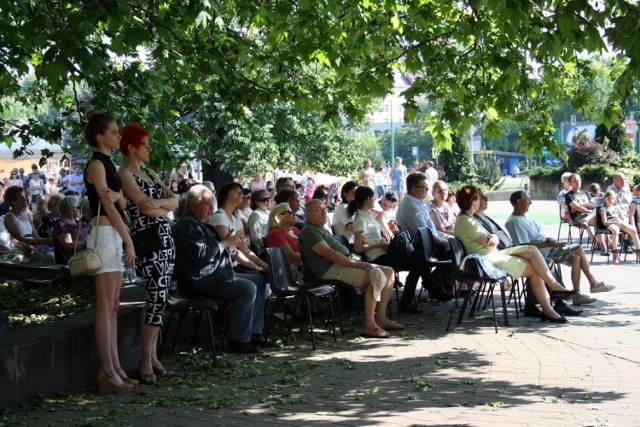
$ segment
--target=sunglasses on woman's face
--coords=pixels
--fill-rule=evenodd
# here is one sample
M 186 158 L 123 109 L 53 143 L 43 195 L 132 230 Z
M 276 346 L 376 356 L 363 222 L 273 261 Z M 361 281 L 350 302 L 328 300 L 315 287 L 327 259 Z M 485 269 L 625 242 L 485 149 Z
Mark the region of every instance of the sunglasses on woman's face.
M 262 198 L 264 199 L 260 199 L 257 201 L 263 202 L 267 202 L 271 199 L 269 198 Z

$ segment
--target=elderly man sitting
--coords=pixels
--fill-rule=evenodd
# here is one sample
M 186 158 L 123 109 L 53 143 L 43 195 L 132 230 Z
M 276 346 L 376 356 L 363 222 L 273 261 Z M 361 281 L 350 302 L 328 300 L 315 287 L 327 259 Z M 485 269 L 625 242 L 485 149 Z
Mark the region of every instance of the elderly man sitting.
M 240 353 L 256 353 L 258 344 L 263 344 L 261 327 L 264 314 L 264 287 L 257 287 L 253 282 L 234 276 L 229 249 L 241 243 L 245 239 L 242 230 L 231 233 L 221 241 L 214 228 L 208 224 L 213 210 L 213 193 L 203 185 L 194 185 L 186 194 L 186 210 L 175 226 L 173 231 L 176 249 L 176 267 L 181 283 L 181 290 L 186 296 L 195 297 L 199 296 L 223 298 L 231 302 L 231 310 L 228 335 L 228 350 Z
M 402 325 L 392 321 L 386 317 L 386 311 L 390 296 L 393 290 L 394 278 L 393 268 L 378 266 L 348 258 L 349 253 L 348 249 L 335 239 L 331 233 L 324 228 L 327 216 L 325 202 L 312 198 L 305 207 L 306 224 L 300 234 L 299 247 L 303 260 L 315 278 L 329 280 L 337 280 L 347 283 L 359 292 L 364 292 L 365 313 L 363 336 L 375 338 L 386 338 L 390 336 L 386 330 L 398 330 L 405 329 Z
M 616 196 L 616 201 L 623 213 L 627 216 L 629 211 L 630 205 L 632 201 L 633 196 L 629 186 L 626 172 L 623 170 L 618 170 L 614 175 L 612 180 L 612 184 L 607 188 L 607 191 L 613 191 Z
M 544 257 L 549 258 L 558 263 L 564 263 L 572 267 L 571 274 L 573 289 L 578 292 L 580 291 L 580 272 L 585 275 L 590 284 L 591 293 L 608 292 L 615 288 L 611 285 L 607 285 L 603 282 L 598 282 L 591 272 L 587 258 L 581 246 L 576 244 L 571 245 L 558 242 L 543 235 L 541 227 L 532 220 L 526 216 L 532 201 L 526 192 L 520 190 L 511 194 L 510 201 L 514 209 L 512 215 L 507 219 L 505 226 L 509 232 L 515 244 L 525 244 L 537 246 Z M 588 304 L 596 300 L 582 293 L 572 301 L 574 305 Z

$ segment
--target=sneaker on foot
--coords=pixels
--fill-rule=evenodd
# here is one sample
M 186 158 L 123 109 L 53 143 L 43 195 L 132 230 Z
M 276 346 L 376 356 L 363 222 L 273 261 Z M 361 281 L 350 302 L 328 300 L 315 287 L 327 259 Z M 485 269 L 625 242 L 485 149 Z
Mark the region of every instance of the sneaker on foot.
M 576 298 L 573 299 L 573 305 L 583 305 L 590 304 L 596 301 L 596 299 L 587 295 L 583 294 L 579 294 Z
M 608 285 L 603 282 L 598 282 L 596 285 L 591 287 L 590 290 L 591 293 L 596 293 L 609 292 L 616 288 L 615 287 L 614 285 Z

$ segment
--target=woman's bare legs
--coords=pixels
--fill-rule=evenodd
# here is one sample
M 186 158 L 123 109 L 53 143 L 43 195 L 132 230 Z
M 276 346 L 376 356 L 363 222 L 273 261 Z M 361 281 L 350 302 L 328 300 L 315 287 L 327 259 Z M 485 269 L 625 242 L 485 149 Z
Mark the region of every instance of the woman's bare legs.
M 387 307 L 394 288 L 395 278 L 394 270 L 390 267 L 380 267 L 384 272 L 387 279 L 387 284 L 381 293 L 381 299 L 376 308 L 375 319 L 375 323 L 384 329 L 385 328 L 395 328 L 402 327 L 401 325 L 393 321 L 387 317 Z
M 111 272 L 99 274 L 95 278 L 97 299 L 96 310 L 95 333 L 96 341 L 101 364 L 100 375 L 104 376 L 110 373 L 117 373 L 116 370 L 121 369 L 118 356 L 117 343 L 117 316 L 122 276 L 122 272 Z M 114 375 L 109 378 L 109 381 L 116 385 L 122 385 L 123 381 L 119 375 Z
M 523 275 L 527 277 L 534 273 L 540 277 L 549 287 L 552 291 L 562 291 L 566 290 L 555 278 L 550 271 L 544 258 L 536 246 L 529 246 L 529 251 L 519 253 L 513 255 L 527 260 L 528 264 Z
M 387 278 L 387 284 L 381 292 L 381 297 L 379 303 L 374 299 L 373 292 L 373 288 L 371 285 L 368 274 L 365 275 L 364 283 L 365 295 L 364 299 L 365 303 L 364 312 L 364 332 L 368 334 L 375 334 L 375 331 L 380 328 L 383 329 L 386 327 L 402 327 L 397 323 L 392 321 L 386 317 L 386 311 L 390 297 L 392 293 L 395 279 L 393 271 L 390 267 L 379 267 L 382 268 Z
M 618 245 L 620 228 L 617 224 L 612 224 L 607 227 L 607 229 L 612 232 L 611 233 L 611 247 L 614 251 L 618 249 Z
M 159 327 L 150 325 L 143 322 L 141 329 L 141 351 L 140 374 L 153 374 L 153 360 L 157 343 Z
M 636 229 L 630 225 L 628 224 L 620 224 L 620 229 L 626 233 L 630 236 L 634 244 L 634 246 L 636 250 L 640 249 L 640 240 Z
M 529 276 L 524 275 L 530 279 L 531 289 L 535 296 L 538 303 L 539 303 L 542 310 L 546 315 L 552 318 L 557 318 L 561 317 L 553 308 L 550 303 L 549 296 L 543 281 L 540 276 L 532 272 Z

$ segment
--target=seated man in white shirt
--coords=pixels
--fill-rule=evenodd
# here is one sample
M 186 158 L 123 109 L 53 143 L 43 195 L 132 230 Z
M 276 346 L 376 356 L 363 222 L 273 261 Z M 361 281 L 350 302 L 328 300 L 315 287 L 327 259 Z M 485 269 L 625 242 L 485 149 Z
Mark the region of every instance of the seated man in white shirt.
M 407 194 L 399 203 L 396 215 L 396 221 L 398 226 L 402 229 L 406 229 L 410 231 L 414 240 L 414 246 L 419 250 L 425 249 L 415 243 L 422 241 L 418 230 L 422 227 L 427 227 L 432 233 L 434 237 L 436 248 L 434 256 L 441 260 L 448 260 L 451 256 L 451 250 L 447 239 L 441 237 L 431 219 L 426 205 L 424 204 L 424 200 L 427 194 L 427 180 L 425 175 L 420 172 L 413 172 L 408 175 L 406 179 Z M 450 294 L 452 291 L 450 281 L 446 280 L 452 270 L 448 267 L 442 267 L 441 274 L 436 274 L 433 278 L 445 278 L 444 283 L 440 283 L 441 287 L 435 286 L 434 288 L 435 283 L 427 284 L 422 284 L 428 286 L 430 297 L 444 300 L 449 298 L 449 296 L 440 294 L 442 292 Z
M 590 289 L 591 293 L 602 292 L 609 292 L 615 288 L 611 285 L 606 285 L 603 281 L 598 282 L 591 272 L 587 258 L 581 246 L 557 242 L 553 239 L 543 235 L 541 227 L 532 220 L 526 216 L 532 201 L 525 191 L 520 190 L 511 194 L 510 201 L 514 209 L 512 215 L 507 219 L 505 226 L 509 232 L 514 244 L 527 244 L 537 246 L 544 257 L 549 258 L 558 263 L 563 263 L 572 267 L 571 274 L 573 289 L 578 292 L 580 291 L 580 276 L 582 272 L 590 283 Z M 588 304 L 596 300 L 583 293 L 573 300 L 574 305 Z
M 628 183 L 627 175 L 624 171 L 620 170 L 615 173 L 612 180 L 612 184 L 607 188 L 607 191 L 613 191 L 616 195 L 616 201 L 619 206 L 624 214 L 628 216 L 629 209 L 633 196 Z

